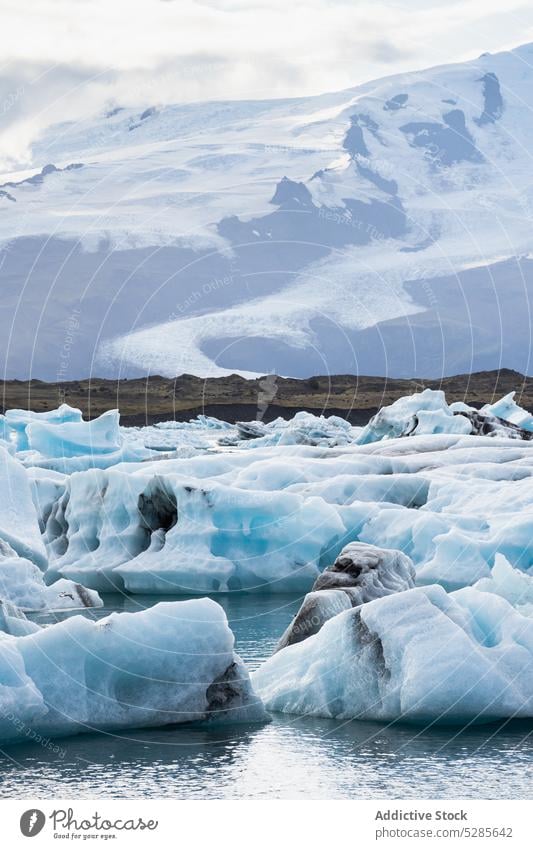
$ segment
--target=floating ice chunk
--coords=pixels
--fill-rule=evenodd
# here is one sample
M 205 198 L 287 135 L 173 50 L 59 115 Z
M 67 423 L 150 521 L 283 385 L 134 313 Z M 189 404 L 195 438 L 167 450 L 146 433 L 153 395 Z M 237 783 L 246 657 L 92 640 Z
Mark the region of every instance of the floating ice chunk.
M 29 634 L 39 630 L 39 626 L 28 620 L 22 610 L 4 599 L 0 599 L 0 632 L 6 633 L 15 636 L 21 636 Z M 3 645 L 0 642 L 0 653 Z
M 389 406 L 383 407 L 370 421 L 360 434 L 357 440 L 359 444 L 366 444 L 385 439 L 389 439 L 416 434 L 441 433 L 454 433 L 469 434 L 472 430 L 470 422 L 460 414 L 455 415 L 447 405 L 444 392 L 440 390 L 425 389 L 423 392 L 400 398 Z
M 198 415 L 196 420 L 192 420 L 188 423 L 189 425 L 198 423 L 201 427 L 209 429 L 222 430 L 232 429 L 234 427 L 229 423 L 221 420 L 215 417 L 202 414 Z
M 0 540 L 5 540 L 19 556 L 27 558 L 44 570 L 47 565 L 47 557 L 43 542 L 40 535 L 38 520 L 26 471 L 19 461 L 10 455 L 7 451 L 0 447 Z
M 358 430 L 353 428 L 350 423 L 338 416 L 318 416 L 301 410 L 288 420 L 278 418 L 267 424 L 261 421 L 237 422 L 238 437 L 246 443 L 243 447 L 255 449 L 259 447 L 294 445 L 327 446 L 331 447 L 352 443 Z M 226 437 L 222 444 L 229 444 Z
M 485 415 L 498 417 L 512 423 L 525 430 L 533 431 L 533 415 L 519 406 L 514 399 L 515 394 L 514 390 L 493 404 L 487 404 L 479 411 Z
M 0 414 L 0 440 L 7 445 L 2 447 L 12 446 L 13 450 L 16 447 L 11 443 L 11 439 L 14 432 L 9 425 L 5 415 Z
M 415 573 L 411 559 L 398 550 L 384 549 L 361 541 L 349 543 L 344 547 L 332 566 L 324 570 L 317 579 L 313 588 L 316 590 L 338 588 L 349 588 L 354 604 L 362 604 L 379 597 L 414 587 Z
M 116 566 L 112 574 L 122 579 L 126 589 L 133 592 L 164 593 L 180 592 L 193 593 L 241 591 L 256 592 L 284 592 L 308 590 L 322 567 L 323 556 L 334 558 L 340 541 L 347 532 L 347 528 L 338 512 L 319 498 L 304 499 L 288 493 L 248 492 L 220 485 L 199 487 L 182 487 L 173 490 L 178 518 L 175 525 L 166 530 L 164 525 L 151 533 L 148 547 L 136 557 Z M 75 578 L 73 567 L 61 566 L 61 573 Z M 161 524 L 160 513 L 154 524 Z
M 298 643 L 317 633 L 327 621 L 336 616 L 343 611 L 354 607 L 350 595 L 342 589 L 324 589 L 307 593 L 302 604 L 294 618 L 280 639 L 275 650 L 279 651 L 287 646 Z
M 140 438 L 130 435 L 124 439 L 125 430 L 119 427 L 119 414 L 117 410 L 112 410 L 89 422 L 68 422 L 55 424 L 36 422 L 28 424 L 26 431 L 29 450 L 17 453 L 18 458 L 29 468 L 41 468 L 68 474 L 93 468 L 105 468 L 122 463 L 135 463 L 153 459 L 159 459 L 161 455 L 156 451 L 147 449 Z
M 433 434 L 446 433 L 469 434 L 472 432 L 472 425 L 469 419 L 462 414 L 450 415 L 448 411 L 442 410 L 431 411 L 423 410 L 419 410 L 416 416 L 417 422 L 412 433 L 417 435 L 422 434 Z
M 533 621 L 521 615 L 504 599 L 468 587 L 449 595 L 441 586 L 430 586 L 383 597 L 338 615 L 326 622 L 318 633 L 275 654 L 252 677 L 253 684 L 269 709 L 288 713 L 349 719 L 395 720 L 444 723 L 488 722 L 510 717 L 533 717 Z
M 44 531 L 46 519 L 50 514 L 53 508 L 54 503 L 59 499 L 64 492 L 67 476 L 57 471 L 35 467 L 31 467 L 27 469 L 27 475 L 31 488 L 32 497 L 39 520 L 41 532 Z
M 449 404 L 449 409 L 454 413 L 469 413 L 475 409 L 461 401 L 456 401 Z
M 102 606 L 103 602 L 95 591 L 87 589 L 79 584 L 63 579 L 49 585 L 45 584 L 43 574 L 36 565 L 27 559 L 19 556 L 8 544 L 0 539 L 0 598 L 12 603 L 25 612 L 32 611 L 86 608 Z
M 533 417 L 514 403 L 512 393 L 493 405 L 487 405 L 480 412 L 459 401 L 448 406 L 443 391 L 426 389 L 422 392 L 401 398 L 389 406 L 382 408 L 370 421 L 357 438 L 358 444 L 367 444 L 385 439 L 392 439 L 406 436 L 447 433 L 452 434 L 465 434 L 496 435 L 516 439 L 529 439 L 533 428 Z
M 93 731 L 156 726 L 203 720 L 222 722 L 253 722 L 266 720 L 264 708 L 252 689 L 247 671 L 234 650 L 234 639 L 221 606 L 208 599 L 162 603 L 142 612 L 114 614 L 95 622 L 79 615 L 25 637 L 0 639 L 0 737 L 4 742 L 24 739 L 29 728 L 35 733 L 53 736 Z
M 40 413 L 21 409 L 13 409 L 6 411 L 5 418 L 7 425 L 15 432 L 16 446 L 18 451 L 23 451 L 28 449 L 29 445 L 27 437 L 27 428 L 30 423 L 45 422 L 51 425 L 62 424 L 66 422 L 82 422 L 82 414 L 79 409 L 70 407 L 68 404 L 63 404 L 55 410 Z
M 499 553 L 495 555 L 495 561 L 489 577 L 482 578 L 474 584 L 474 589 L 484 592 L 493 593 L 505 599 L 524 615 L 533 616 L 533 577 L 513 567 L 503 555 Z
M 471 432 L 474 434 L 495 436 L 501 436 L 512 439 L 530 440 L 533 439 L 533 431 L 521 427 L 509 421 L 492 415 L 487 415 L 472 409 L 469 413 L 463 413 L 462 416 L 468 419 L 471 423 L 472 428 Z
M 324 570 L 315 582 L 312 592 L 307 594 L 298 612 L 278 643 L 277 650 L 305 639 L 309 636 L 318 632 L 325 622 L 348 607 L 354 607 L 380 597 L 412 588 L 414 584 L 415 573 L 411 559 L 399 551 L 383 549 L 362 542 L 353 542 L 345 546 L 331 567 Z
M 237 431 L 235 426 L 209 416 L 201 415 L 194 419 L 187 422 L 166 421 L 143 427 L 121 427 L 121 433 L 124 439 L 125 446 L 136 447 L 142 446 L 153 451 L 167 452 L 176 451 L 183 457 L 186 451 L 191 456 L 217 446 L 222 433 L 236 435 Z
M 473 584 L 480 579 L 490 575 L 491 548 L 490 542 L 480 539 L 457 528 L 452 528 L 445 533 L 435 536 L 434 542 L 435 546 L 433 556 L 417 569 L 417 583 L 422 584 L 428 584 L 439 583 L 449 591 Z
M 68 457 L 47 457 L 35 451 L 24 452 L 17 455 L 23 464 L 29 469 L 35 469 L 39 468 L 67 475 L 92 469 L 106 469 L 122 463 L 138 463 L 150 460 L 159 460 L 164 459 L 159 452 L 145 448 L 143 445 L 130 443 L 115 451 L 103 453 L 93 453 L 89 451 L 78 456 Z
M 42 694 L 26 672 L 23 658 L 18 648 L 19 640 L 28 638 L 26 636 L 12 637 L 0 631 L 0 739 L 7 741 L 27 739 L 31 734 L 33 725 L 46 714 L 47 710 Z
M 359 509 L 334 507 L 318 497 L 305 497 L 284 491 L 276 492 L 244 489 L 205 479 L 221 465 L 228 470 L 232 458 L 214 456 L 200 459 L 195 469 L 194 460 L 141 464 L 132 470 L 124 465 L 104 471 L 93 470 L 73 475 L 66 481 L 64 491 L 47 516 L 45 536 L 50 556 L 50 577 L 66 577 L 96 589 L 123 586 L 133 592 L 164 593 L 206 593 L 235 591 L 307 591 L 325 564 L 336 557 Z M 188 467 L 202 473 L 201 479 L 185 473 Z
M 266 425 L 260 421 L 252 421 L 248 422 L 237 422 L 236 425 L 239 438 L 243 440 L 256 439 L 264 437 L 267 432 Z
M 94 420 L 87 422 L 69 420 L 58 423 L 32 422 L 27 425 L 26 432 L 30 450 L 37 451 L 45 457 L 54 458 L 64 458 L 90 454 L 100 455 L 115 452 L 121 447 L 122 441 L 119 424 L 119 415 L 118 410 L 109 410 Z

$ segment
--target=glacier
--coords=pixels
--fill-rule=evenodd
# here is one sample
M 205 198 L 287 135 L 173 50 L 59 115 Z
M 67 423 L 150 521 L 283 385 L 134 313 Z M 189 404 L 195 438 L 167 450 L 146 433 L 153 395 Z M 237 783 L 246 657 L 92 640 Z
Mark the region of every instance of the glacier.
M 280 373 L 299 377 L 328 372 L 431 377 L 502 367 L 530 373 L 530 307 L 533 284 L 530 165 L 533 45 L 527 45 L 453 64 L 391 76 L 341 91 L 312 97 L 214 103 L 125 106 L 47 128 L 24 160 L 0 177 L 0 251 L 7 304 L 0 337 L 0 351 L 7 377 L 53 379 L 75 380 L 91 372 L 114 377 L 150 373 L 211 375 Z M 487 109 L 487 80 L 501 102 L 498 110 Z M 26 339 L 34 339 L 30 359 Z
M 248 673 L 233 648 L 234 640 L 222 608 L 208 598 L 191 601 L 161 603 L 141 612 L 112 614 L 97 622 L 78 616 L 22 636 L 0 633 L 0 741 L 20 742 L 38 735 L 52 737 L 102 730 L 109 731 L 192 722 L 262 722 L 267 718 L 262 704 L 252 689 Z

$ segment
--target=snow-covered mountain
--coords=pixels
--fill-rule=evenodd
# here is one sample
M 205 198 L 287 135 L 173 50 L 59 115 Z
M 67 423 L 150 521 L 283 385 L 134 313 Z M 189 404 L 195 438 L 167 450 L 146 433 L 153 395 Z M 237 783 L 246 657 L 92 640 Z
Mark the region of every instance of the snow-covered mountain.
M 531 340 L 530 297 L 533 293 L 533 166 L 533 44 L 509 52 L 481 57 L 475 61 L 392 77 L 338 93 L 292 100 L 226 102 L 111 110 L 88 121 L 53 126 L 34 146 L 32 167 L 0 177 L 1 354 L 7 376 L 69 379 L 90 373 L 132 375 L 141 373 L 221 375 L 231 371 L 306 375 L 326 372 L 432 376 L 503 366 L 529 373 Z

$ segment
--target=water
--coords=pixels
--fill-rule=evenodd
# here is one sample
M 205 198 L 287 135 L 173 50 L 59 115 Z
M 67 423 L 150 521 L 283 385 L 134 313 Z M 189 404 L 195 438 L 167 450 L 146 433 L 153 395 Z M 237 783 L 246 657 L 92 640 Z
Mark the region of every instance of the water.
M 126 734 L 95 734 L 57 740 L 58 752 L 35 744 L 12 746 L 0 753 L 0 795 L 4 798 L 264 798 L 531 798 L 533 771 L 533 723 L 512 723 L 468 729 L 426 729 L 358 722 L 343 722 L 277 715 L 269 725 L 248 727 L 236 726 L 208 730 L 190 727 L 137 731 Z M 252 669 L 269 654 L 300 603 L 299 596 L 256 597 L 235 595 L 216 599 L 223 604 L 236 637 L 238 651 Z M 100 617 L 112 609 L 133 610 L 156 603 L 155 597 L 116 598 L 106 597 L 106 609 L 88 613 Z M 69 614 L 34 618 L 43 625 Z

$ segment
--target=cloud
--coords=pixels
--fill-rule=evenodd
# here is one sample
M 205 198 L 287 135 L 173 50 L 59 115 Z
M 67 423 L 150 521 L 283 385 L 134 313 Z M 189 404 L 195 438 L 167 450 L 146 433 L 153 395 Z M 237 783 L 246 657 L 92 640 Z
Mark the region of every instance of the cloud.
M 409 57 L 413 56 L 413 51 L 401 47 L 387 40 L 380 40 L 370 44 L 368 50 L 369 54 L 376 62 L 386 64 L 392 64 L 404 60 Z
M 31 143 L 45 127 L 57 121 L 80 118 L 104 109 L 107 103 L 136 106 L 208 99 L 260 98 L 298 96 L 351 87 L 369 79 L 446 62 L 458 61 L 527 41 L 533 31 L 533 8 L 523 0 L 508 0 L 504 7 L 495 0 L 357 0 L 295 0 L 289 4 L 284 0 L 137 0 L 133 4 L 126 0 L 32 0 L 31 11 L 18 0 L 3 0 L 0 86 L 0 157 L 5 165 L 31 161 Z

